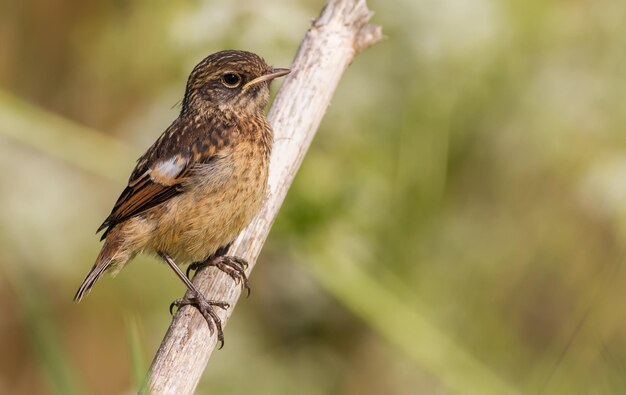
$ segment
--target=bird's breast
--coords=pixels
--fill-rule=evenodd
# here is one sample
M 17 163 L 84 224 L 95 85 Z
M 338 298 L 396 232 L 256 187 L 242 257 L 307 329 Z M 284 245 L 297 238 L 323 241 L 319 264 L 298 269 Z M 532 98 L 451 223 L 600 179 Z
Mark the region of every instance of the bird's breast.
M 155 230 L 154 249 L 158 251 L 165 251 L 176 257 L 178 263 L 197 261 L 205 259 L 219 248 L 232 242 L 236 237 L 250 222 L 261 206 L 265 196 L 268 174 L 268 160 L 266 152 L 258 144 L 242 143 L 234 147 L 229 156 L 223 161 L 196 172 L 186 185 L 186 190 L 166 203 Z

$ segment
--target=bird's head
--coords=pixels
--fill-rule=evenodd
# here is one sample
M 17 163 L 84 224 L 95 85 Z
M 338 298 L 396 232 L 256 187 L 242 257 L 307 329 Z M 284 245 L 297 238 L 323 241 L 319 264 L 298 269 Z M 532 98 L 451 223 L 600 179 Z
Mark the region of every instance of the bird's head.
M 254 53 L 236 50 L 225 50 L 210 55 L 204 59 L 194 68 L 189 77 L 183 102 L 182 112 L 209 111 L 220 111 L 242 113 L 255 113 L 262 112 L 269 99 L 269 84 L 275 78 L 283 76 L 289 73 L 289 69 L 276 69 L 268 66 L 264 60 Z

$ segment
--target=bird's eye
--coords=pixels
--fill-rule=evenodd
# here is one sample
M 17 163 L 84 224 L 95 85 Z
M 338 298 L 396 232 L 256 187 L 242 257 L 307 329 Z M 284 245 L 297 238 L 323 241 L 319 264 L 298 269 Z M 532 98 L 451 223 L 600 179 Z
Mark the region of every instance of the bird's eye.
M 222 76 L 222 81 L 225 86 L 229 88 L 234 88 L 238 86 L 241 82 L 241 78 L 238 74 L 232 73 L 227 73 Z

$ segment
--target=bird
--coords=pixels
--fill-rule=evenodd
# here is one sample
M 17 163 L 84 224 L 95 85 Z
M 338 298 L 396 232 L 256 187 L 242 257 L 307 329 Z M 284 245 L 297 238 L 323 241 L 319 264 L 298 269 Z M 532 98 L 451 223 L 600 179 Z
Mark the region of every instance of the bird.
M 196 270 L 205 266 L 214 266 L 227 274 L 249 292 L 248 280 L 245 273 L 247 262 L 242 258 L 227 255 L 228 248 L 239 234 L 251 221 L 263 204 L 267 187 L 269 161 L 273 143 L 273 132 L 264 114 L 269 98 L 269 87 L 272 80 L 290 73 L 289 69 L 271 67 L 259 56 L 251 52 L 239 50 L 225 50 L 211 54 L 198 63 L 189 75 L 179 115 L 138 160 L 125 188 L 97 232 L 103 231 L 101 239 L 104 243 L 93 265 L 75 295 L 74 300 L 79 303 L 105 271 L 115 275 L 139 253 L 153 254 L 164 260 L 189 289 L 191 296 L 175 300 L 169 307 L 195 306 L 207 321 L 212 335 L 215 330 L 222 347 L 224 338 L 221 322 L 213 308 L 229 308 L 228 303 L 206 299 L 189 279 L 189 269 L 185 275 L 178 266 L 189 263 L 191 269 Z

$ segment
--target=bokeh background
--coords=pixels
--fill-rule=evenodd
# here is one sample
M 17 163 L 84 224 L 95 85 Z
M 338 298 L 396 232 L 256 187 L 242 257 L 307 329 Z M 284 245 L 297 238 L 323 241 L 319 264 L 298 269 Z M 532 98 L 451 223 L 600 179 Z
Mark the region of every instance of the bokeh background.
M 626 274 L 623 269 L 626 235 L 626 2 L 617 0 L 370 0 L 374 23 L 382 25 L 387 39 L 360 55 L 347 72 L 293 186 L 251 278 L 252 297 L 241 300 L 226 330 L 226 347 L 212 357 L 197 392 L 203 394 L 626 394 Z M 83 303 L 75 306 L 71 298 L 101 246 L 94 233 L 123 187 L 136 158 L 175 118 L 190 68 L 207 54 L 227 47 L 258 52 L 275 66 L 288 66 L 312 18 L 318 15 L 324 1 L 188 1 L 4 0 L 0 5 L 0 394 L 134 394 L 169 323 L 168 305 L 184 288 L 165 265 L 150 257 L 139 257 L 114 280 L 106 276 Z

